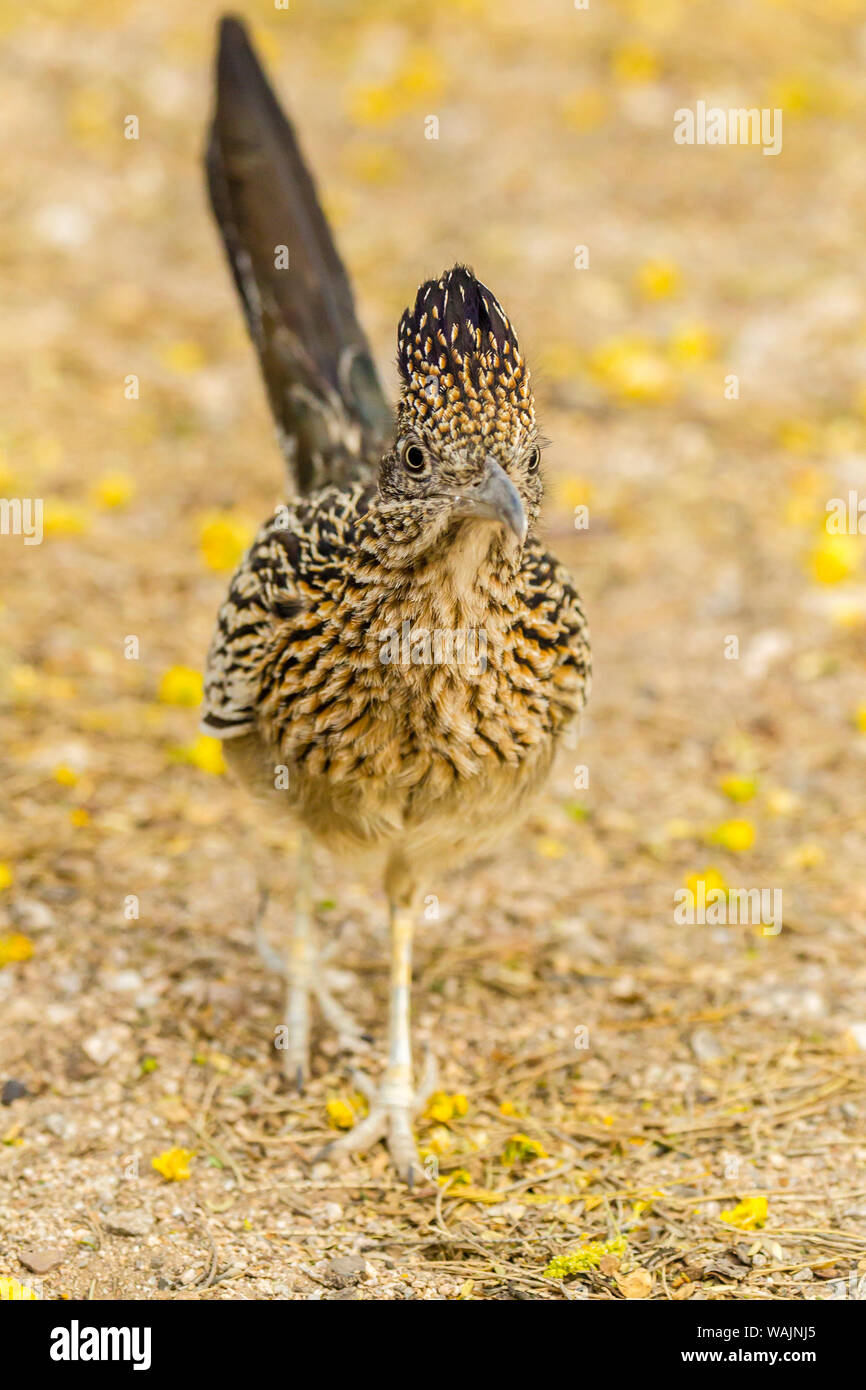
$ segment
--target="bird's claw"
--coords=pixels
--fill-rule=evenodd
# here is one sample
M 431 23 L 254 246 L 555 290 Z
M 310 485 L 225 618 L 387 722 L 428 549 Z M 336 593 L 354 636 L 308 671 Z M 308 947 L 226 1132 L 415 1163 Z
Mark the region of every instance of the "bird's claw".
M 403 1078 L 390 1077 L 387 1071 L 382 1086 L 378 1086 L 365 1074 L 356 1070 L 352 1075 L 352 1084 L 368 1101 L 370 1107 L 368 1115 L 349 1131 L 324 1146 L 315 1156 L 314 1161 L 322 1161 L 371 1148 L 379 1139 L 384 1139 L 389 1150 L 392 1162 L 399 1176 L 411 1189 L 423 1186 L 433 1177 L 418 1152 L 411 1121 L 422 1112 L 437 1083 L 437 1067 L 432 1051 L 427 1051 L 422 1084 L 413 1091 Z

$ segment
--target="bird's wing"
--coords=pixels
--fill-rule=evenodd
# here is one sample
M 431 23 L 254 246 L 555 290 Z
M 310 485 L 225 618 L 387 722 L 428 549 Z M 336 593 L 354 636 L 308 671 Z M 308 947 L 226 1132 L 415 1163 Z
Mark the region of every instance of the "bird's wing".
M 557 727 L 567 723 L 584 708 L 589 695 L 591 683 L 591 657 L 588 625 L 579 595 L 566 568 L 534 538 L 525 546 L 522 576 L 524 612 L 520 625 L 522 641 L 533 665 L 548 672 L 550 710 Z
M 259 360 L 283 449 L 298 491 L 305 492 L 329 482 L 344 482 L 363 472 L 363 460 L 376 458 L 393 423 L 366 340 L 356 318 L 350 285 L 291 126 L 273 94 L 240 20 L 228 16 L 222 20 L 216 71 L 216 104 L 205 161 L 210 198 Z
M 264 674 L 267 666 L 275 622 L 295 616 L 305 606 L 299 594 L 298 558 L 299 546 L 293 530 L 271 519 L 261 530 L 234 574 L 228 594 L 220 609 L 205 667 L 202 731 L 221 739 L 233 739 L 255 730 Z

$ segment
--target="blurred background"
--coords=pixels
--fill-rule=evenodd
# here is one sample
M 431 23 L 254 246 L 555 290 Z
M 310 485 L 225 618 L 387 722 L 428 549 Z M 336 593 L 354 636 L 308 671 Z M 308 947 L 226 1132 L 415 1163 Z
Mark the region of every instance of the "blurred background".
M 805 1296 L 864 1260 L 862 1055 L 866 1044 L 866 534 L 827 531 L 827 502 L 866 498 L 866 291 L 863 273 L 866 4 L 840 0 L 614 0 L 579 10 L 565 0 L 441 0 L 437 5 L 293 0 L 289 9 L 237 3 L 311 162 L 384 377 L 393 394 L 396 321 L 422 280 L 464 260 L 495 292 L 518 328 L 548 438 L 546 535 L 578 579 L 592 628 L 597 680 L 579 748 L 566 750 L 544 802 L 504 860 L 436 888 L 441 912 L 420 940 L 416 1020 L 444 1059 L 446 1098 L 424 1123 L 427 1148 L 474 1193 L 450 1208 L 480 1242 L 507 1229 L 531 1297 L 562 1296 L 540 1272 L 556 1254 L 623 1234 L 657 1296 Z M 307 1136 L 351 1120 L 358 1103 L 328 1039 L 310 1098 L 286 1103 L 271 1040 L 281 992 L 251 949 L 254 837 L 249 809 L 225 778 L 219 746 L 196 733 L 201 663 L 231 569 L 285 486 L 263 392 L 205 197 L 201 169 L 219 5 L 45 0 L 35 9 L 0 0 L 3 90 L 0 496 L 44 498 L 44 543 L 0 535 L 0 818 L 0 1079 L 4 1092 L 0 1274 L 18 1275 L 21 1242 L 69 1251 L 45 1276 L 51 1290 L 142 1297 L 197 1287 L 195 1214 L 206 1201 L 223 1251 L 244 1272 L 201 1295 L 309 1296 L 297 1255 L 264 1239 L 279 1223 L 260 1184 L 290 1178 L 304 1191 Z M 321 864 L 322 914 L 362 983 L 355 1002 L 380 1038 L 385 987 L 382 901 L 345 869 Z M 673 893 L 702 877 L 710 885 L 783 890 L 784 930 L 675 925 Z M 373 1221 L 401 1223 L 397 1197 L 352 1199 L 320 1173 L 298 1239 L 311 1263 Z M 697 105 L 780 109 L 783 149 L 675 144 L 674 111 Z M 401 1276 L 417 1297 L 496 1296 L 502 1276 L 477 1256 L 468 1274 L 410 1259 Z M 152 1267 L 129 1242 L 88 1243 L 84 1207 L 139 1204 L 166 1267 Z M 176 1254 L 163 1227 L 181 1190 L 151 1159 L 174 1150 L 196 1152 Z M 535 1173 L 562 1202 L 501 1215 L 507 1186 Z M 277 827 L 264 851 L 291 892 L 291 840 Z M 594 1296 L 621 1296 L 617 1276 L 592 1273 Z M 552 1163 L 570 1155 L 578 1173 L 551 1182 Z M 742 1261 L 712 1273 L 733 1239 Z M 589 1051 L 574 1054 L 576 1026 L 589 1027 Z M 385 1182 L 382 1153 L 361 1169 Z

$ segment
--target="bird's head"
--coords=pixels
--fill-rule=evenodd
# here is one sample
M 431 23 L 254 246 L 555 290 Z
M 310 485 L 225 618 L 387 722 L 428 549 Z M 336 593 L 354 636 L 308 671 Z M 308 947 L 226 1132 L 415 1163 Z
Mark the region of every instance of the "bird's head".
M 437 543 L 469 529 L 484 543 L 485 537 L 516 558 L 539 512 L 541 501 L 540 452 L 528 373 L 512 325 L 494 295 L 465 267 L 457 266 L 420 287 L 414 307 L 405 311 L 398 330 L 398 364 L 401 380 L 395 445 L 382 461 L 379 484 L 381 510 L 394 540 Z

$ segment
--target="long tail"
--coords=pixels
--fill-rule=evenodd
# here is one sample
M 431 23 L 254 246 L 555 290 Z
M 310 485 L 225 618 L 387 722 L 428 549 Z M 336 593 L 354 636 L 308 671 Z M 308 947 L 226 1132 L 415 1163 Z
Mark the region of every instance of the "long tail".
M 365 462 L 381 454 L 383 441 L 393 421 L 363 332 L 357 321 L 351 289 L 291 127 L 266 80 L 241 20 L 226 16 L 221 22 L 216 74 L 216 105 L 206 157 L 209 194 L 250 332 L 257 350 L 280 441 L 298 491 L 305 492 L 329 482 L 343 482 L 364 474 Z

